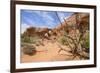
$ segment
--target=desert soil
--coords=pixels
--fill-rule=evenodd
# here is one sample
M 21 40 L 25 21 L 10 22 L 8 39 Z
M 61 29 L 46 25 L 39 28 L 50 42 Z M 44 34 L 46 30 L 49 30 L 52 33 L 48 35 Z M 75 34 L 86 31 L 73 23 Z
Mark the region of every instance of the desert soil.
M 66 46 L 62 45 L 57 42 L 53 42 L 50 40 L 45 40 L 42 42 L 44 45 L 35 46 L 37 51 L 35 55 L 31 56 L 23 54 L 21 56 L 21 63 L 32 62 L 40 62 L 53 61 L 66 61 L 64 60 L 68 61 L 66 60 L 72 60 L 73 56 L 70 52 L 66 52 L 71 50 L 69 49 L 71 48 L 69 48 Z M 66 50 L 68 51 L 61 50 L 60 52 L 58 51 L 62 48 L 59 47 L 59 45 Z M 80 58 L 76 57 L 75 60 L 78 60 Z

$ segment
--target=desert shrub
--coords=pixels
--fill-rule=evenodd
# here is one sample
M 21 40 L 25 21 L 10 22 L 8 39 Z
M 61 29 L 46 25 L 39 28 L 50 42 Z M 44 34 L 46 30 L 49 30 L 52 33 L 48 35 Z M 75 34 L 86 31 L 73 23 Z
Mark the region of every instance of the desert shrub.
M 23 42 L 27 42 L 26 43 L 30 42 L 30 37 L 25 37 L 21 38 L 22 43 Z
M 27 46 L 23 47 L 23 53 L 27 55 L 31 56 L 36 54 L 36 48 L 33 46 Z
M 39 38 L 37 37 L 30 37 L 30 43 L 36 44 L 39 40 Z
M 86 37 L 85 46 L 87 48 L 89 48 L 89 37 Z
M 60 38 L 59 36 L 58 42 L 62 44 L 62 45 L 66 45 L 67 43 L 66 42 L 67 38 L 65 36 L 61 36 Z
M 34 43 L 38 42 L 39 38 L 35 36 L 34 37 L 22 36 L 21 38 L 21 42 L 28 43 L 36 44 Z
M 89 36 L 89 34 L 88 31 L 85 35 L 83 46 L 85 49 L 85 51 L 89 52 L 90 41 Z

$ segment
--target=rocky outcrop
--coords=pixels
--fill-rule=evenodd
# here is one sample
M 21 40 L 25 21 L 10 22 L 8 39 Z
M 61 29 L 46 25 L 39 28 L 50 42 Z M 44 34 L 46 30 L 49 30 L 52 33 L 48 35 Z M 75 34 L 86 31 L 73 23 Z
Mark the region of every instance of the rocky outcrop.
M 30 36 L 34 36 L 36 35 L 42 37 L 48 36 L 47 37 L 55 36 L 56 37 L 61 35 L 65 33 L 63 32 L 67 32 L 67 33 L 74 29 L 76 27 L 81 27 L 85 29 L 89 29 L 89 14 L 87 13 L 76 13 L 72 14 L 69 18 L 63 20 L 65 21 L 63 22 L 53 29 L 45 28 L 37 28 L 33 27 L 27 28 L 27 29 L 24 33 L 24 34 Z

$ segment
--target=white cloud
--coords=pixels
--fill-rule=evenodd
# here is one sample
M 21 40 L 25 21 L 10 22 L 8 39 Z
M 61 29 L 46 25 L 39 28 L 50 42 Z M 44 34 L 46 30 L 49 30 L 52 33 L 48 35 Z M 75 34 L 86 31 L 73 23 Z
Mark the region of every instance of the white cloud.
M 43 21 L 44 19 L 45 24 L 44 24 L 39 27 L 51 27 L 53 23 L 54 19 L 48 12 L 44 11 L 35 11 L 29 10 L 31 11 L 25 11 L 32 14 L 33 14 L 34 17 L 34 13 L 41 17 L 42 19 Z M 39 24 L 36 25 L 35 23 L 36 22 L 32 20 L 27 18 L 26 16 L 25 20 L 26 20 L 31 24 L 29 25 L 33 24 L 31 25 L 36 26 Z
M 54 18 L 50 16 L 52 15 L 48 14 L 48 12 L 43 12 L 42 17 L 48 20 L 53 21 L 54 21 Z
M 26 24 L 30 26 L 40 27 L 43 28 L 44 27 L 53 28 L 57 25 L 56 21 L 53 16 L 51 12 L 45 11 L 37 11 L 29 10 L 24 11 L 30 13 L 31 13 L 31 14 L 33 17 L 35 13 L 39 18 L 40 16 L 40 20 L 41 20 L 40 22 L 34 21 L 35 20 L 28 18 L 30 17 L 24 17 L 24 19 L 27 23 Z M 61 15 L 60 13 L 60 17 L 65 17 L 64 16 L 63 12 Z M 41 22 L 42 20 L 43 22 Z M 36 19 L 37 19 L 37 18 L 36 17 Z M 63 19 L 64 18 L 62 18 L 62 19 Z
M 49 12 L 43 11 L 35 11 L 29 10 L 31 11 L 25 11 L 32 14 L 34 14 L 35 13 L 40 16 L 46 19 L 53 20 L 54 20 L 51 16 L 51 15 L 47 13 Z
M 26 32 L 26 29 L 30 27 L 29 25 L 25 24 L 21 24 L 21 32 L 22 34 L 25 30 Z
M 29 11 L 29 12 L 38 14 L 38 15 L 47 20 L 49 20 L 53 21 L 54 20 L 53 17 L 52 18 L 50 14 L 47 13 L 49 12 L 43 11 Z
M 67 17 L 63 14 L 65 13 L 59 12 L 58 15 L 61 21 L 62 22 L 63 22 L 65 17 Z
M 68 13 L 68 15 L 63 12 L 58 12 L 58 15 L 62 23 L 64 20 L 65 19 L 69 18 L 71 14 Z
M 52 15 L 47 13 L 49 12 L 43 12 L 42 16 L 45 21 L 46 26 L 49 28 L 55 27 L 54 26 L 55 23 L 53 22 L 55 21 L 53 17 L 51 16 Z
M 41 11 L 34 11 L 35 13 L 42 17 L 45 22 L 45 24 L 41 25 L 41 27 L 45 27 L 52 28 L 54 23 L 53 20 L 54 22 L 54 18 L 49 14 L 47 13 L 49 12 L 43 11 L 45 12 Z

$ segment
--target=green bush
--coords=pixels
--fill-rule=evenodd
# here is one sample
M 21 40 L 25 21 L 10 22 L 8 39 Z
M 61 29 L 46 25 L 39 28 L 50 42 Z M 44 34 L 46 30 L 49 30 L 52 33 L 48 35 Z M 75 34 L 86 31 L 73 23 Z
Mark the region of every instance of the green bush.
M 61 36 L 60 38 L 59 36 L 58 42 L 62 44 L 62 45 L 66 45 L 67 43 L 67 38 L 65 36 Z
M 86 44 L 86 48 L 89 48 L 89 41 L 87 39 Z
M 88 48 L 89 48 L 90 45 L 89 40 L 90 42 L 89 37 L 89 33 L 87 33 L 85 40 L 85 47 Z
M 23 53 L 27 55 L 31 56 L 36 54 L 36 48 L 33 46 L 27 46 L 23 47 Z
M 83 48 L 85 48 L 85 51 L 88 52 L 89 52 L 90 44 L 89 32 L 86 32 L 84 37 L 81 41 L 84 43 L 81 43 Z
M 30 37 L 30 43 L 36 44 L 38 42 L 39 38 L 37 37 Z
M 22 40 L 20 41 L 28 43 L 30 42 L 30 37 L 24 37 L 20 39 Z
M 31 43 L 36 44 L 34 43 L 38 42 L 39 38 L 34 36 L 35 37 L 31 37 L 25 36 L 23 37 L 22 35 L 21 40 L 21 42 L 27 43 Z

